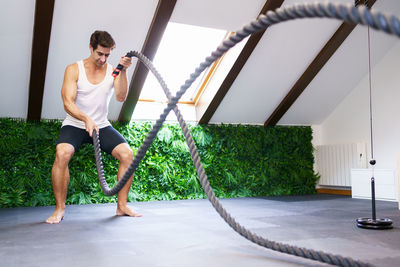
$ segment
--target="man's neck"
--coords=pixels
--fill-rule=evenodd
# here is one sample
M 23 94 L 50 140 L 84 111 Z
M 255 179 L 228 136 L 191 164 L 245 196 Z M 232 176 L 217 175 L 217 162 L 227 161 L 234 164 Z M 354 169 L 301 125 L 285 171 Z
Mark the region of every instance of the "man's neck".
M 100 70 L 104 69 L 104 68 L 107 64 L 106 62 L 105 64 L 100 66 L 96 64 L 96 62 L 90 57 L 85 60 L 84 60 L 87 65 L 88 68 L 96 71 L 100 71 Z

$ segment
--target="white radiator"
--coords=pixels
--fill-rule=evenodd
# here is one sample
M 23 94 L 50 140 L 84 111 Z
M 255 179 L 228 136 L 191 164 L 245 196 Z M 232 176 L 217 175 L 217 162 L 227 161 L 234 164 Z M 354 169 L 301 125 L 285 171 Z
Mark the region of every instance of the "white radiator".
M 319 185 L 334 186 L 351 186 L 351 168 L 367 168 L 366 153 L 366 143 L 352 143 L 350 144 L 324 145 L 316 147 L 315 159 L 316 163 L 316 169 L 320 176 Z

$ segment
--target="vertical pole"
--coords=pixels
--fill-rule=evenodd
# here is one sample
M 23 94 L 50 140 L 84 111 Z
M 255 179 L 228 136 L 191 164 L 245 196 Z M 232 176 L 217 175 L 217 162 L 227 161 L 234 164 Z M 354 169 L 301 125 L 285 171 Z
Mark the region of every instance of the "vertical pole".
M 400 211 L 400 154 L 399 152 L 397 159 L 397 173 L 398 175 L 397 174 L 398 188 L 398 208 Z
M 374 177 L 371 177 L 371 189 L 372 205 L 372 217 L 373 221 L 376 221 L 376 213 L 375 196 L 375 184 Z

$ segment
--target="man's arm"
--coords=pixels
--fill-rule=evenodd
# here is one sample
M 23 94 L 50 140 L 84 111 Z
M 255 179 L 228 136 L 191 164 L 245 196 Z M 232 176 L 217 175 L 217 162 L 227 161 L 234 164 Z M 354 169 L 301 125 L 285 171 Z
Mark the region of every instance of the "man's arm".
M 98 127 L 92 119 L 84 113 L 77 107 L 75 103 L 77 92 L 77 83 L 79 72 L 77 64 L 76 63 L 71 65 L 67 66 L 66 71 L 65 69 L 64 79 L 61 92 L 65 111 L 69 114 L 75 118 L 84 122 L 86 127 L 86 131 L 89 133 L 90 137 L 95 128 L 98 134 L 99 130 Z
M 132 64 L 131 62 L 131 58 L 129 57 L 122 57 L 119 64 L 123 65 L 123 69 L 120 71 L 119 75 L 115 78 L 114 83 L 115 94 L 117 101 L 122 102 L 126 99 L 128 91 L 128 82 L 126 69 Z

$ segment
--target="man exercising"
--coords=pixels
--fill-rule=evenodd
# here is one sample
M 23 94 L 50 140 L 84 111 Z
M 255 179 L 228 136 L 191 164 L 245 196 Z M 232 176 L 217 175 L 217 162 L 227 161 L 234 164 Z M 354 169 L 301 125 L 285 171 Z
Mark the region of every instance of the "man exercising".
M 124 67 L 115 79 L 112 77 L 113 67 L 106 63 L 111 51 L 115 46 L 115 42 L 109 33 L 105 31 L 95 31 L 91 36 L 89 45 L 90 53 L 89 57 L 66 67 L 61 93 L 65 110 L 68 114 L 63 122 L 57 142 L 55 159 L 52 169 L 52 183 L 56 204 L 56 208 L 53 214 L 47 219 L 46 223 L 53 224 L 58 223 L 64 218 L 67 190 L 70 178 L 68 164 L 73 155 L 83 143 L 92 143 L 92 133 L 94 129 L 99 134 L 101 149 L 118 159 L 119 165 L 117 179 L 120 180 L 133 159 L 133 153 L 126 141 L 119 132 L 113 128 L 107 118 L 109 101 L 114 91 L 117 100 L 121 102 L 125 101 L 128 90 L 128 83 L 126 69 L 132 64 L 130 57 L 121 57 L 120 64 Z M 139 213 L 132 211 L 127 205 L 128 194 L 132 181 L 132 176 L 118 194 L 116 214 L 137 217 L 141 217 Z

